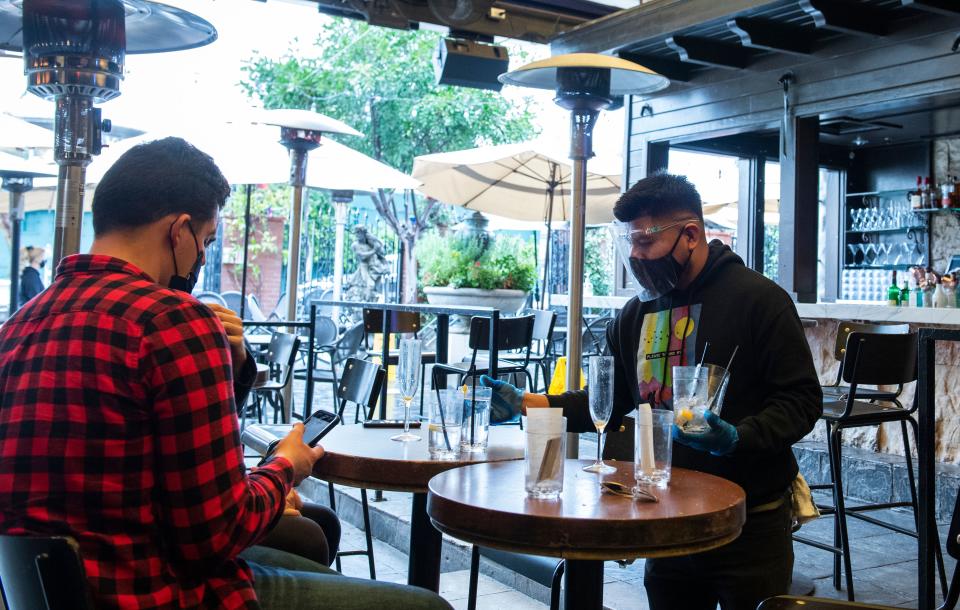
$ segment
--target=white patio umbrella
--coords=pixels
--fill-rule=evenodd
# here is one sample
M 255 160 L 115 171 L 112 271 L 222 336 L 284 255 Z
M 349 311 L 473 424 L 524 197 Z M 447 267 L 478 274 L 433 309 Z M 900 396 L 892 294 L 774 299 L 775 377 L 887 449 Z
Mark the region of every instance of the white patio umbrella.
M 413 177 L 423 182 L 420 192 L 446 203 L 521 221 L 544 221 L 547 231 L 540 307 L 546 303 L 552 221 L 570 221 L 573 165 L 561 150 L 542 140 L 515 144 L 493 146 L 419 156 L 414 161 Z M 601 224 L 613 220 L 612 209 L 621 192 L 622 161 L 618 156 L 595 157 L 586 178 L 586 223 Z
M 50 130 L 35 125 L 6 113 L 0 112 L 0 149 L 29 149 L 34 148 L 49 149 L 54 147 L 54 133 Z

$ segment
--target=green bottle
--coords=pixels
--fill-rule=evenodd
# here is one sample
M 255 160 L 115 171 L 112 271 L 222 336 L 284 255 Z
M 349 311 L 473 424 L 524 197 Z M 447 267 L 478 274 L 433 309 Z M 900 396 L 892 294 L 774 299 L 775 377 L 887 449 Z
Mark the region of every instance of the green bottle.
M 900 289 L 897 284 L 896 277 L 896 271 L 893 271 L 893 275 L 892 282 L 888 289 L 888 306 L 898 306 L 901 304 L 900 297 Z
M 906 281 L 905 281 L 899 293 L 900 305 L 906 307 L 910 307 L 910 300 L 909 302 L 910 294 L 910 290 Z

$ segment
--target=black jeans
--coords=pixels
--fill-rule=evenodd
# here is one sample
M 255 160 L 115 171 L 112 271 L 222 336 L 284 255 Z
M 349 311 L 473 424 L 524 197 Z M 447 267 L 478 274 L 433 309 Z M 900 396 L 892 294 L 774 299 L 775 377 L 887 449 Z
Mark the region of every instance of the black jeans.
M 300 512 L 302 516 L 282 516 L 276 525 L 258 544 L 295 554 L 328 567 L 336 557 L 341 535 L 341 528 L 339 520 L 335 512 L 325 506 L 305 502 Z
M 718 601 L 722 610 L 755 610 L 760 602 L 771 596 L 786 594 L 791 580 L 794 560 L 791 533 L 790 503 L 786 502 L 780 507 L 771 511 L 748 515 L 741 535 L 729 544 L 714 550 L 682 557 L 646 560 L 644 582 L 651 610 L 715 610 Z

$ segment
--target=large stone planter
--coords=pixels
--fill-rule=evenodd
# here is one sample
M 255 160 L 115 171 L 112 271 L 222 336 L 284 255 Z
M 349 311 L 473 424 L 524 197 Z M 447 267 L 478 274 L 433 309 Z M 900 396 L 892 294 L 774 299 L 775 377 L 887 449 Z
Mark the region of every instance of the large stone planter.
M 487 307 L 498 309 L 505 315 L 513 315 L 523 307 L 528 294 L 524 291 L 504 289 L 486 290 L 471 288 L 423 287 L 429 304 L 440 306 Z

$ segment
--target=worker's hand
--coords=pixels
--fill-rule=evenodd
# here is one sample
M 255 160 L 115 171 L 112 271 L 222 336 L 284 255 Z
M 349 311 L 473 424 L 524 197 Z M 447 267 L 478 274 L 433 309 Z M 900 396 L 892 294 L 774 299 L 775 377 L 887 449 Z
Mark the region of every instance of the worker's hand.
M 206 304 L 216 315 L 225 329 L 230 346 L 234 373 L 236 376 L 241 371 L 248 355 L 244 342 L 242 322 L 238 315 L 230 309 L 214 303 L 215 304 Z
M 312 448 L 303 442 L 304 424 L 298 421 L 289 433 L 279 443 L 274 454 L 290 461 L 294 469 L 294 485 L 298 485 L 302 480 L 311 475 L 314 464 L 324 453 L 323 447 L 319 444 Z
M 713 455 L 722 456 L 731 453 L 735 448 L 739 438 L 736 428 L 723 420 L 712 411 L 706 410 L 703 416 L 710 429 L 701 433 L 686 433 L 674 423 L 672 431 L 673 439 L 682 444 L 700 451 L 709 452 Z
M 481 385 L 492 389 L 491 410 L 491 422 L 496 423 L 513 420 L 522 410 L 524 392 L 509 383 L 495 379 L 483 374 L 480 379 Z

